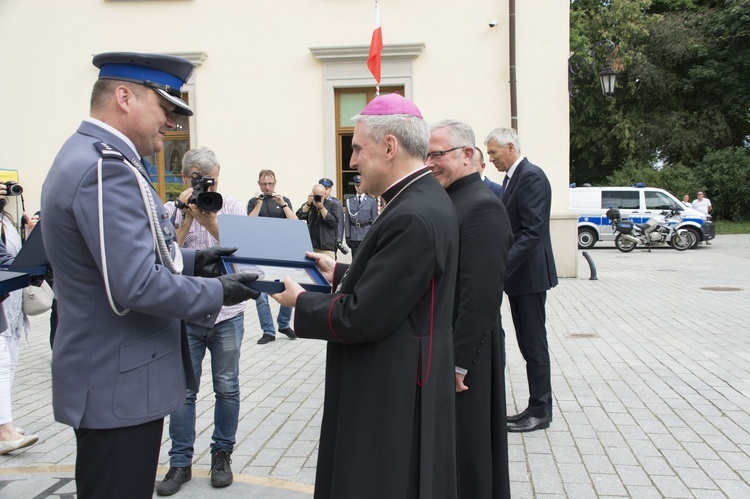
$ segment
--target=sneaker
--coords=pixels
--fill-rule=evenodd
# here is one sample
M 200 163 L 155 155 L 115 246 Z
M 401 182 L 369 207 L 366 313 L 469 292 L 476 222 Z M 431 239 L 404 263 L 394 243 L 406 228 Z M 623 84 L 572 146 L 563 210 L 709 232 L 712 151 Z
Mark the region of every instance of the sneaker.
M 257 344 L 261 345 L 269 343 L 275 341 L 276 337 L 268 334 L 263 334 L 259 340 L 258 339 Z
M 295 333 L 292 328 L 286 327 L 288 328 L 279 329 L 279 333 L 281 333 L 287 336 L 290 340 L 294 340 L 298 338 L 298 337 Z
M 212 460 L 210 473 L 211 475 L 211 485 L 214 487 L 225 487 L 229 485 L 233 482 L 233 476 L 231 468 L 231 461 L 230 457 L 231 453 L 222 449 L 212 451 Z
M 176 467 L 172 466 L 168 471 L 164 479 L 158 485 L 156 489 L 157 496 L 167 496 L 172 495 L 179 491 L 181 487 L 181 485 L 191 480 L 191 466 L 183 467 Z

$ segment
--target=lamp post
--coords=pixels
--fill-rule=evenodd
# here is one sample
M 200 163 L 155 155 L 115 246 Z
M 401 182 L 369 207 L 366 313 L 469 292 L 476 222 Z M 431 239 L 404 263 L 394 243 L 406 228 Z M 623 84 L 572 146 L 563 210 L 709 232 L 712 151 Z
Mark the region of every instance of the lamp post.
M 578 92 L 573 89 L 572 78 L 580 75 L 585 71 L 593 75 L 598 75 L 603 95 L 609 99 L 614 95 L 618 73 L 612 67 L 612 56 L 616 51 L 616 45 L 610 40 L 606 39 L 598 42 L 588 49 L 588 54 L 590 57 L 590 62 L 584 54 L 571 53 L 569 60 L 569 93 L 571 98 Z M 597 59 L 602 57 L 603 54 L 607 54 L 604 57 L 604 69 L 597 73 Z

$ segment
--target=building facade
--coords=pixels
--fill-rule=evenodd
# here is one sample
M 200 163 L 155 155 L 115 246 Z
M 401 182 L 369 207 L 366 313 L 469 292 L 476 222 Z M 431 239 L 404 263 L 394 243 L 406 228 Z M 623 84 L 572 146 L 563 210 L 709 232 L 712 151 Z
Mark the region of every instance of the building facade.
M 219 191 L 245 201 L 258 192 L 257 175 L 262 168 L 276 171 L 279 191 L 299 207 L 319 177 L 333 178 L 336 195 L 341 198 L 353 193 L 349 163 L 352 117 L 374 96 L 375 83 L 365 64 L 375 17 L 374 0 L 296 0 L 288 2 L 267 2 L 191 0 L 0 1 L 0 156 L 0 168 L 18 170 L 28 213 L 37 211 L 42 183 L 58 149 L 88 113 L 90 92 L 98 70 L 90 63 L 94 54 L 110 51 L 158 52 L 184 56 L 198 65 L 185 93 L 196 116 L 182 120 L 156 158 L 152 179 L 165 200 L 179 191 L 179 159 L 187 149 L 201 145 L 214 149 L 223 164 Z M 472 124 L 479 148 L 492 128 L 517 124 L 524 154 L 545 170 L 553 186 L 552 231 L 559 274 L 576 275 L 576 223 L 568 208 L 569 137 L 567 71 L 569 48 L 569 3 L 552 0 L 476 0 L 468 3 L 451 0 L 379 0 L 384 43 L 381 92 L 397 90 L 418 104 L 428 122 L 452 117 Z M 511 46 L 515 47 L 516 122 L 511 120 Z M 485 173 L 499 183 L 502 176 L 490 164 Z M 515 19 L 514 45 L 511 41 L 510 19 Z

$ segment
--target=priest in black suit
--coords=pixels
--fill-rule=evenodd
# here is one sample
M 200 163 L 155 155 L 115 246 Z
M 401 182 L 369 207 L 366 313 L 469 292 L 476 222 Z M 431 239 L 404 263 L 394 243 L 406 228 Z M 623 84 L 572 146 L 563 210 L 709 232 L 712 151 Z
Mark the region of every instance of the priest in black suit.
M 483 184 L 480 174 L 474 168 L 474 132 L 468 124 L 453 120 L 444 120 L 432 125 L 427 162 L 434 176 L 447 191 L 456 210 L 459 226 L 459 264 L 453 312 L 456 393 L 456 411 L 459 497 L 469 499 L 501 499 L 510 497 L 506 419 L 504 363 L 504 343 L 500 323 L 500 313 L 507 256 L 513 239 L 505 207 L 497 196 Z
M 318 499 L 457 498 L 455 423 L 454 361 L 451 324 L 458 253 L 458 225 L 451 199 L 424 165 L 430 130 L 415 105 L 396 93 L 375 98 L 355 119 L 350 166 L 359 171 L 363 190 L 388 202 L 363 239 L 350 267 L 323 255 L 308 253 L 333 285 L 333 294 L 306 292 L 287 276 L 284 292 L 273 296 L 284 306 L 295 306 L 295 332 L 301 337 L 328 341 L 324 407 L 314 495 Z
M 508 417 L 508 432 L 525 432 L 548 428 L 552 418 L 552 396 L 550 359 L 547 339 L 545 305 L 547 291 L 558 283 L 550 236 L 551 186 L 543 170 L 521 156 L 520 141 L 514 129 L 499 128 L 492 131 L 485 140 L 489 158 L 498 170 L 505 173 L 508 179 L 503 196 L 515 240 L 509 253 L 505 279 L 505 291 L 508 296 L 519 348 L 525 360 L 529 390 L 529 398 L 527 408 L 515 415 Z

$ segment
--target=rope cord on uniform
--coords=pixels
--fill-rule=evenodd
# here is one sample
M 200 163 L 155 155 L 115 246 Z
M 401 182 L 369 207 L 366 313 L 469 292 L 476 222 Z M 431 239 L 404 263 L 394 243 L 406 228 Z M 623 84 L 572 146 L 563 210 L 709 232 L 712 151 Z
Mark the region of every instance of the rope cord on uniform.
M 154 245 L 154 249 L 158 249 L 157 253 L 162 264 L 173 274 L 180 274 L 183 266 L 182 257 L 178 247 L 174 243 L 175 257 L 173 261 L 163 236 L 157 228 L 158 224 L 158 218 L 150 188 L 141 174 L 135 167 L 123 158 L 123 162 L 129 167 L 136 177 L 143 202 L 147 212 Z M 99 158 L 97 165 L 98 197 L 99 231 L 102 266 L 102 273 L 108 300 L 111 308 L 116 315 L 125 316 L 131 309 L 118 310 L 113 300 L 109 278 L 105 242 L 103 208 L 103 184 L 102 169 L 103 159 Z

